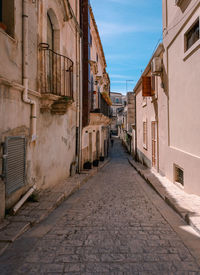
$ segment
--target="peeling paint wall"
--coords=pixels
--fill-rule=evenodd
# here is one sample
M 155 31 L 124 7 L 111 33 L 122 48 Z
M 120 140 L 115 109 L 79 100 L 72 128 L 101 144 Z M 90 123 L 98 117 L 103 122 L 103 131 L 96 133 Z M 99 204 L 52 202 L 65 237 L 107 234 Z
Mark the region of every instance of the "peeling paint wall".
M 36 184 L 37 189 L 45 189 L 59 183 L 70 175 L 70 164 L 76 160 L 76 155 L 75 151 L 76 147 L 77 105 L 79 90 L 79 42 L 74 20 L 67 18 L 68 11 L 63 8 L 62 1 L 47 0 L 35 1 L 29 1 L 28 15 L 29 25 L 28 51 L 29 55 L 28 67 L 29 87 L 29 98 L 33 99 L 36 103 L 37 111 L 37 137 L 35 141 L 31 141 L 30 135 L 31 125 L 31 106 L 23 102 L 22 97 L 23 90 L 22 81 L 22 0 L 15 0 L 15 19 L 14 38 L 10 36 L 0 29 L 0 59 L 5 66 L 0 66 L 0 141 L 4 142 L 6 137 L 13 136 L 25 136 L 27 141 L 26 154 L 26 185 L 10 195 L 6 197 L 6 208 L 12 207 L 17 201 L 32 185 Z M 67 111 L 61 115 L 51 113 L 51 108 L 47 108 L 45 111 L 41 108 L 44 104 L 40 82 L 41 66 L 40 67 L 41 58 L 39 48 L 39 44 L 42 42 L 46 43 L 47 36 L 46 29 L 47 13 L 49 9 L 53 10 L 58 22 L 60 35 L 59 46 L 59 53 L 68 57 L 74 62 L 73 75 L 73 90 L 74 102 L 67 107 Z M 75 1 L 70 1 L 75 15 Z M 79 2 L 77 1 L 77 13 L 79 14 Z M 53 102 L 46 100 L 49 104 Z

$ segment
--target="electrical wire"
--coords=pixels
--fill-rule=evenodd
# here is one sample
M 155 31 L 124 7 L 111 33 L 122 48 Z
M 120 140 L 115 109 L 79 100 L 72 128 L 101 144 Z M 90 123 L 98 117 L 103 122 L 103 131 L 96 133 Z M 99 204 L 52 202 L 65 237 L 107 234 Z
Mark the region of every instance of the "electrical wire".
M 198 3 L 199 2 L 200 4 L 200 1 L 198 0 L 192 5 L 192 6 L 184 15 L 177 23 L 172 26 L 168 28 L 164 28 L 160 37 L 157 42 L 151 55 L 152 57 L 157 47 L 161 41 L 165 38 L 169 31 L 170 31 L 175 28 L 178 24 L 180 24 L 183 20 L 188 14 Z M 165 36 L 164 33 L 164 32 L 166 32 Z

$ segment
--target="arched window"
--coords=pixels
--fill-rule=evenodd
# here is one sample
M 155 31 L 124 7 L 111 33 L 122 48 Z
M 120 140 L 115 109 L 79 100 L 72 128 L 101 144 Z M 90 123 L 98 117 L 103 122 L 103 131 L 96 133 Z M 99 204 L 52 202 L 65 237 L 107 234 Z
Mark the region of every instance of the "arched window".
M 53 9 L 49 9 L 47 13 L 47 42 L 49 45 L 49 49 L 56 51 L 58 54 L 60 51 L 60 29 L 57 17 Z
M 50 15 L 48 13 L 47 16 L 47 42 L 49 46 L 50 49 L 53 50 L 54 50 L 54 32 L 53 25 L 51 21 Z
M 14 37 L 14 0 L 0 0 L 0 28 L 3 28 L 10 36 Z

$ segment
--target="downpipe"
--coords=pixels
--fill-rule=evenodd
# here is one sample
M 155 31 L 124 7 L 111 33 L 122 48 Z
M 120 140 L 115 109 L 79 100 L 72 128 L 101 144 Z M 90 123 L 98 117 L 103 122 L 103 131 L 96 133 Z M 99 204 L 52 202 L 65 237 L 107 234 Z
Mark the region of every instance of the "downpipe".
M 22 17 L 22 25 L 23 31 L 22 29 L 23 41 L 22 49 L 23 61 L 23 68 L 22 72 L 23 80 L 23 88 L 24 86 L 23 93 L 23 97 L 22 95 L 23 102 L 24 102 L 31 105 L 31 142 L 35 140 L 36 138 L 36 119 L 37 121 L 36 114 L 36 101 L 33 100 L 28 97 L 28 0 L 23 0 L 22 5 L 22 12 L 23 10 Z
M 33 193 L 36 189 L 36 187 L 34 186 L 30 188 L 27 192 L 20 200 L 21 201 L 18 201 L 16 205 L 13 207 L 12 212 L 15 216 L 16 213 L 25 202 Z

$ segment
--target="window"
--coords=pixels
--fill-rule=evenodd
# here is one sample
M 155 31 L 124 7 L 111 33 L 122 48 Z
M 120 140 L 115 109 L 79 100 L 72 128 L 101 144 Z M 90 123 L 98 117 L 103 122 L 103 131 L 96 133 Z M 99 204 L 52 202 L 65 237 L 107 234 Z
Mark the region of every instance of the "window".
M 96 60 L 98 63 L 98 54 L 96 54 Z
M 2 22 L 2 0 L 0 0 L 0 22 Z
M 186 51 L 190 48 L 191 48 L 194 43 L 200 39 L 199 24 L 199 18 L 186 33 L 185 36 L 185 51 Z
M 155 94 L 155 90 L 154 91 L 153 88 L 155 89 L 155 81 L 155 77 L 154 76 L 150 77 L 152 76 L 142 76 L 142 96 L 145 97 L 150 97 L 154 95 Z M 152 83 L 154 86 L 154 88 L 153 86 L 152 88 Z M 152 82 L 153 80 L 153 83 Z
M 143 121 L 143 146 L 147 151 L 147 121 Z
M 50 49 L 53 50 L 54 50 L 54 34 L 53 25 L 51 21 L 51 19 L 48 13 L 47 15 L 47 42 L 49 46 Z
M 0 0 L 0 28 L 1 28 L 5 31 L 11 36 L 14 37 L 14 0 Z
M 116 103 L 119 103 L 119 98 L 116 98 Z
M 184 183 L 184 173 L 183 169 L 179 167 L 176 165 L 174 165 L 174 178 L 175 182 L 181 184 L 183 187 Z

